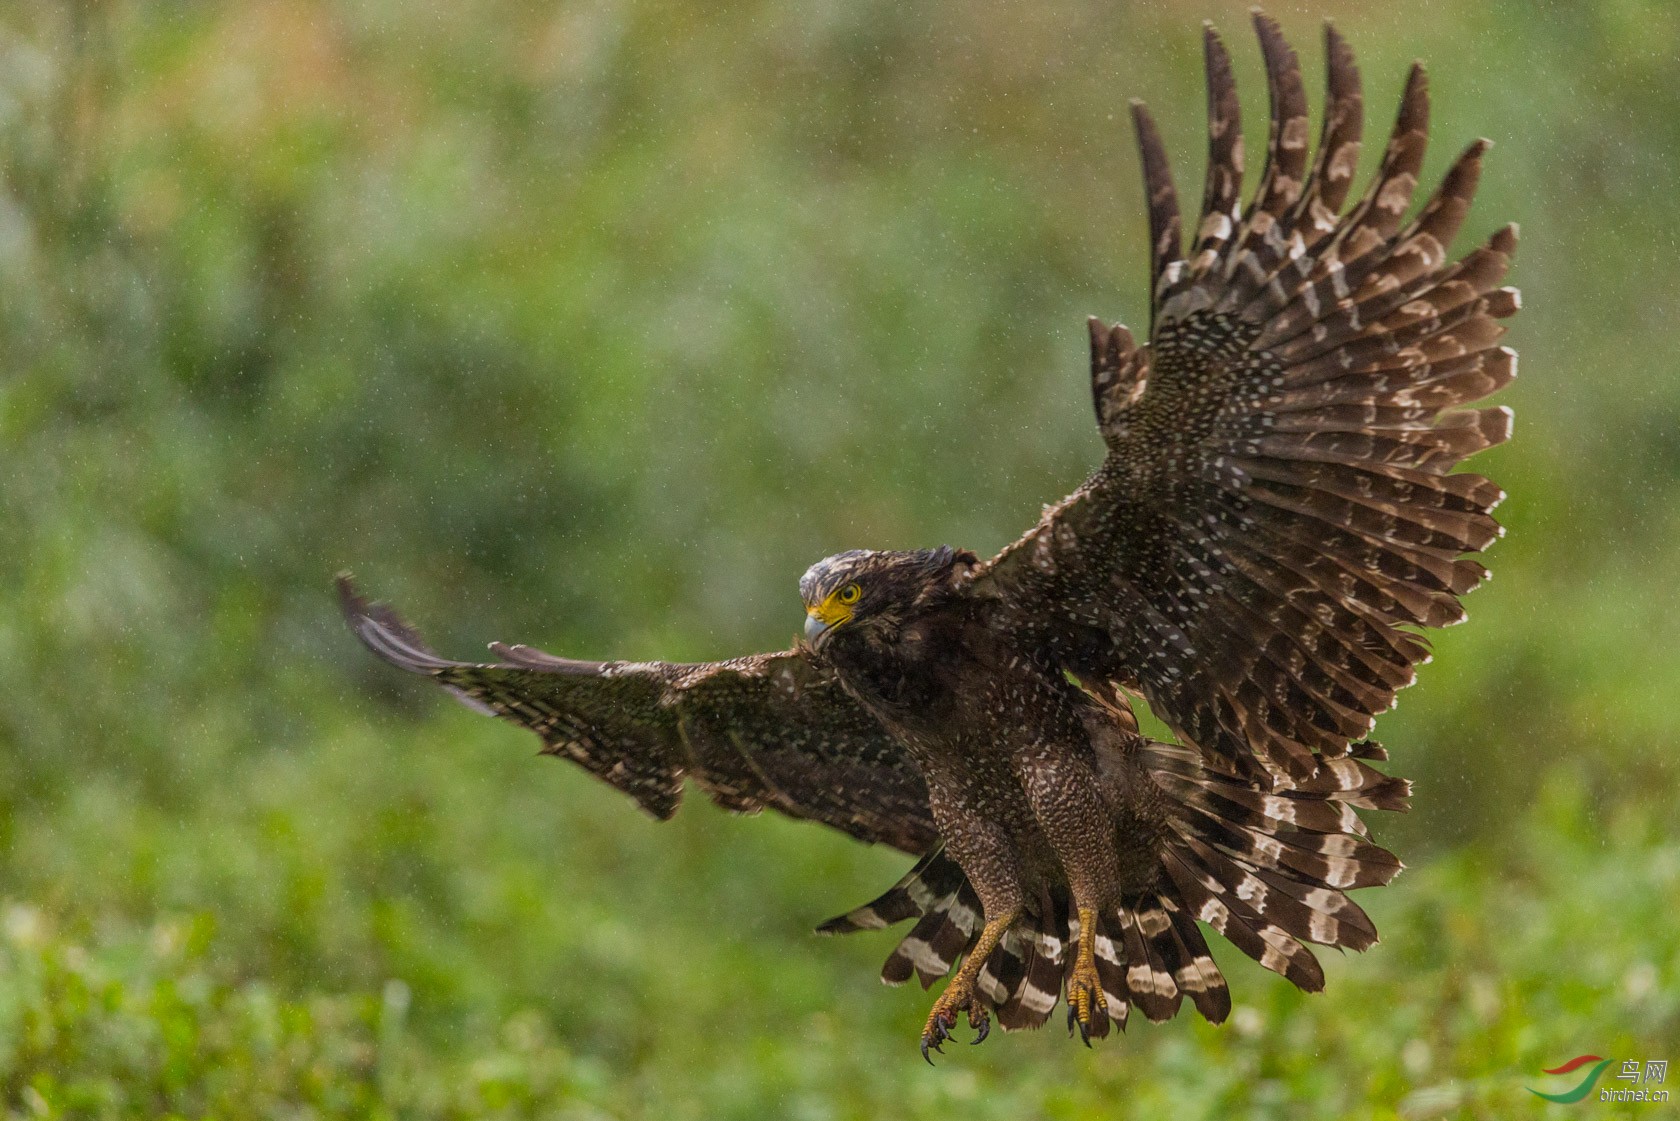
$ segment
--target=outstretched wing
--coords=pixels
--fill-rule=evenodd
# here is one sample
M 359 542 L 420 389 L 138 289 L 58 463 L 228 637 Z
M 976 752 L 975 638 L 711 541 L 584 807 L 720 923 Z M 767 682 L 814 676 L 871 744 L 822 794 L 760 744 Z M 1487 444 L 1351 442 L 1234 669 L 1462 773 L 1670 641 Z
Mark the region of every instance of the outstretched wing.
M 536 731 L 547 753 L 567 757 L 634 799 L 644 810 L 663 820 L 676 812 L 685 775 L 700 784 L 720 805 L 742 813 L 770 807 L 797 818 L 819 821 L 859 838 L 920 855 L 938 842 L 923 778 L 900 744 L 826 673 L 797 650 L 701 664 L 594 662 L 555 657 L 529 647 L 492 644 L 502 663 L 478 664 L 446 660 L 431 651 L 415 631 L 386 606 L 363 600 L 347 577 L 339 577 L 340 598 L 349 626 L 372 652 L 398 668 L 431 677 L 471 707 Z
M 1152 332 L 1143 348 L 1123 329 L 1092 320 L 1093 394 L 1108 457 L 1084 487 L 1047 512 L 1039 525 L 973 574 L 975 594 L 989 595 L 1063 651 L 1073 671 L 1135 687 L 1181 737 L 1238 763 L 1299 778 L 1364 734 L 1429 654 L 1415 628 L 1461 621 L 1460 598 L 1487 575 L 1467 554 L 1480 551 L 1502 533 L 1490 512 L 1504 495 L 1489 479 L 1451 469 L 1509 435 L 1509 409 L 1459 409 L 1503 387 L 1515 375 L 1515 353 L 1496 343 L 1519 303 L 1515 290 L 1499 287 L 1517 240 L 1512 226 L 1456 262 L 1446 256 L 1475 190 L 1486 141 L 1471 144 L 1415 219 L 1405 223 L 1424 154 L 1428 106 L 1423 70 L 1412 69 L 1392 137 L 1370 189 L 1343 215 L 1359 148 L 1362 97 L 1351 51 L 1327 28 L 1328 94 L 1320 146 L 1309 163 L 1308 116 L 1297 60 L 1274 21 L 1255 15 L 1270 85 L 1271 121 L 1265 167 L 1247 211 L 1239 205 L 1243 155 L 1229 57 L 1210 28 L 1206 38 L 1211 149 L 1202 215 L 1188 257 L 1182 252 L 1178 204 L 1161 142 L 1146 110 L 1134 104 L 1148 200 L 1152 246 Z

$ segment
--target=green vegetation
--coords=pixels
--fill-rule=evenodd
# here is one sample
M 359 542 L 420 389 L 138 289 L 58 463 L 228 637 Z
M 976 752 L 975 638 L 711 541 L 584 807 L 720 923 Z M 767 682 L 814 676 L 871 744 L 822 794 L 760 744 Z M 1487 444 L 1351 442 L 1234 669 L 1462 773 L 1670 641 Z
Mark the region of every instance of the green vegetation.
M 809 928 L 889 884 L 906 861 L 788 821 L 732 819 L 699 799 L 663 826 L 532 744 L 372 662 L 340 626 L 329 577 L 347 566 L 457 654 L 499 637 L 581 655 L 707 657 L 782 645 L 798 625 L 795 579 L 810 560 L 849 545 L 1003 544 L 1095 462 L 1085 385 L 1083 314 L 1143 321 L 1145 231 L 1123 102 L 1148 97 L 1187 184 L 1200 169 L 1199 17 L 1214 14 L 1235 50 L 1252 127 L 1265 90 L 1241 5 L 519 4 L 506 0 L 158 5 L 0 3 L 0 1109 L 16 1117 L 1100 1118 L 1653 1116 L 1664 1106 L 1544 1106 L 1522 1087 L 1558 1088 L 1537 1071 L 1581 1053 L 1680 1061 L 1680 708 L 1680 262 L 1668 200 L 1680 172 L 1680 11 L 1658 1 L 1279 9 L 1314 74 L 1317 17 L 1335 14 L 1360 55 L 1376 135 L 1414 55 L 1431 63 L 1436 101 L 1431 177 L 1475 134 L 1496 139 L 1471 235 L 1520 220 L 1517 437 L 1484 464 L 1511 492 L 1491 583 L 1378 734 L 1419 789 L 1413 815 L 1375 825 L 1412 867 L 1394 886 L 1362 895 L 1385 939 L 1364 957 L 1328 960 L 1329 991 L 1307 998 L 1225 949 L 1238 1011 L 1218 1030 L 1186 1017 L 1086 1051 L 1052 1031 L 957 1049 L 933 1072 L 914 1053 L 926 996 L 875 981 L 887 937 L 817 940 Z

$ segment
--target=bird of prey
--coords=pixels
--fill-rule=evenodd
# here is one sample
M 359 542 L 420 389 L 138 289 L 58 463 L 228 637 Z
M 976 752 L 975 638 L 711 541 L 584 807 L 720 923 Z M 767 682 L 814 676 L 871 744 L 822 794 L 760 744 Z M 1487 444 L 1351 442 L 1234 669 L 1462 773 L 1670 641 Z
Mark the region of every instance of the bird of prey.
M 1060 999 L 1087 1045 L 1136 1010 L 1154 1022 L 1174 1016 L 1185 998 L 1214 1023 L 1228 1015 L 1231 997 L 1199 924 L 1306 991 L 1321 989 L 1324 975 L 1305 943 L 1364 950 L 1377 933 L 1348 890 L 1388 883 L 1402 867 L 1354 811 L 1406 809 L 1410 784 L 1376 768 L 1388 756 L 1365 737 L 1430 652 L 1420 630 L 1462 620 L 1461 598 L 1487 575 L 1472 558 L 1502 533 L 1491 512 L 1504 493 L 1484 476 L 1453 470 L 1467 457 L 1508 438 L 1508 408 L 1467 408 L 1513 379 L 1516 355 L 1498 342 L 1519 296 L 1501 284 L 1516 243 L 1511 225 L 1456 261 L 1449 254 L 1477 184 L 1486 141 L 1472 143 L 1409 221 L 1428 131 L 1426 76 L 1414 66 L 1375 178 L 1349 207 L 1364 115 L 1359 74 L 1345 40 L 1326 27 L 1328 90 L 1316 148 L 1297 58 L 1272 19 L 1255 15 L 1271 100 L 1263 169 L 1245 206 L 1239 106 L 1227 51 L 1211 27 L 1205 33 L 1210 149 L 1201 212 L 1185 248 L 1178 199 L 1158 131 L 1141 103 L 1132 105 L 1146 189 L 1152 272 L 1148 341 L 1090 319 L 1092 391 L 1105 457 L 1087 481 L 990 561 L 958 548 L 841 552 L 803 574 L 804 636 L 792 649 L 709 664 L 586 662 L 496 643 L 491 664 L 442 659 L 393 613 L 340 582 L 344 612 L 359 638 L 386 662 L 433 679 L 471 706 L 521 725 L 661 819 L 673 813 L 686 779 L 732 810 L 774 809 L 919 856 L 909 875 L 877 900 L 823 925 L 830 933 L 915 923 L 885 963 L 884 980 L 934 982 L 960 964 L 926 1019 L 923 1057 L 966 1019 L 975 1032 L 1042 1026 Z M 1177 742 L 1141 735 L 1129 699 L 1141 695 Z

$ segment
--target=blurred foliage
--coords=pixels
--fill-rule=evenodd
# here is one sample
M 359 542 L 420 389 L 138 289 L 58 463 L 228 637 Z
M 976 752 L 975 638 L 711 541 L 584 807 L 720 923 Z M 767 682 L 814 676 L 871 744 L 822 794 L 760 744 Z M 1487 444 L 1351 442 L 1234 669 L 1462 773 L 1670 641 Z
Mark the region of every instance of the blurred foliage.
M 255 0 L 239 3 L 0 3 L 0 895 L 0 1094 L 16 1115 L 746 1117 L 998 1116 L 1534 1116 L 1522 1079 L 1577 1052 L 1680 1058 L 1676 740 L 1680 738 L 1680 251 L 1663 202 L 1680 174 L 1680 9 L 1656 0 L 1273 4 L 1315 75 L 1317 19 L 1332 14 L 1359 52 L 1376 136 L 1414 55 L 1430 63 L 1436 99 L 1430 177 L 1473 135 L 1497 140 L 1467 239 L 1520 220 L 1517 438 L 1479 463 L 1511 492 L 1493 581 L 1379 734 L 1418 785 L 1417 811 L 1380 828 L 1416 870 L 1366 900 L 1387 939 L 1311 1000 L 1236 962 L 1238 1016 L 1221 1030 L 1183 1020 L 1086 1053 L 1052 1034 L 998 1039 L 931 1072 L 912 1059 L 924 997 L 878 989 L 881 938 L 815 943 L 808 926 L 891 882 L 905 862 L 789 822 L 738 822 L 698 804 L 659 828 L 574 771 L 530 758 L 529 743 L 376 666 L 342 633 L 327 581 L 348 565 L 456 652 L 495 636 L 583 655 L 709 657 L 782 645 L 799 623 L 794 581 L 809 561 L 845 546 L 1002 545 L 1094 464 L 1081 316 L 1144 322 L 1144 226 L 1124 99 L 1151 100 L 1189 194 L 1200 167 L 1199 19 L 1214 17 L 1233 46 L 1252 135 L 1265 90 L 1239 3 L 566 3 Z

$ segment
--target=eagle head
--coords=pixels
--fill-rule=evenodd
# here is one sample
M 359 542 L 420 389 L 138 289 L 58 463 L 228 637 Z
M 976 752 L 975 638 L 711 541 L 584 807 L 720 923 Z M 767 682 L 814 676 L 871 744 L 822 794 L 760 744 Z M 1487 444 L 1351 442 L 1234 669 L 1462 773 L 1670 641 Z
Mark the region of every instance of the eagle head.
M 927 550 L 897 551 L 852 550 L 833 555 L 811 566 L 800 580 L 800 590 L 807 615 L 804 630 L 806 641 L 821 646 L 833 632 L 845 629 L 889 630 L 898 627 L 916 607 L 947 586 L 956 569 L 978 563 L 974 553 L 943 546 Z

